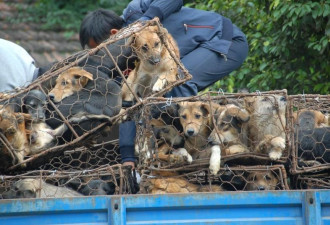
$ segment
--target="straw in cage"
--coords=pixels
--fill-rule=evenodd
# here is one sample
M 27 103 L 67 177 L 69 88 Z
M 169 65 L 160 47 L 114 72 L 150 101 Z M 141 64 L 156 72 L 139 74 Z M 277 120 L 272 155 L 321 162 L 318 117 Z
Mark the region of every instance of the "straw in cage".
M 246 166 L 226 167 L 225 169 L 221 169 L 217 175 L 211 175 L 208 170 L 198 169 L 194 171 L 186 173 L 178 171 L 174 171 L 161 169 L 157 169 L 150 171 L 144 171 L 140 185 L 140 192 L 143 193 L 159 194 L 170 193 L 205 192 L 236 191 L 253 191 L 260 190 L 258 191 L 271 190 L 288 190 L 287 178 L 284 166 L 280 165 L 274 166 Z
M 290 96 L 290 107 L 291 121 L 290 125 L 292 142 L 294 143 L 292 151 L 293 160 L 292 164 L 293 164 L 292 172 L 295 174 L 301 173 L 312 172 L 318 170 L 330 168 L 330 123 L 329 119 L 330 107 L 330 95 L 325 96 L 317 95 L 299 95 L 297 96 Z
M 14 176 L 3 176 L 3 181 L 1 184 L 2 198 L 6 199 L 23 198 L 48 198 L 71 197 L 98 195 L 107 195 L 130 194 L 136 193 L 138 191 L 138 187 L 132 176 L 131 167 L 123 167 L 120 165 L 114 165 L 116 166 L 101 167 L 97 169 L 67 172 L 61 171 L 31 171 L 27 173 Z

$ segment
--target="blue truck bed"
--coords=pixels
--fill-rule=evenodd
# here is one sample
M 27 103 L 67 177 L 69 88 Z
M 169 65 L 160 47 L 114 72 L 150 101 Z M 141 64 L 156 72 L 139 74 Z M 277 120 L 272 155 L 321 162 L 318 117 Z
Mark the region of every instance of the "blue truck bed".
M 0 225 L 11 225 L 74 224 L 88 224 L 92 225 L 115 224 L 133 224 L 137 225 L 148 224 L 180 224 L 184 225 L 201 224 L 226 224 L 235 225 L 239 224 L 250 225 L 289 225 L 293 224 L 298 225 L 325 225 L 330 224 L 330 190 L 286 191 L 262 192 L 234 192 L 154 195 L 101 196 L 93 197 L 50 199 L 6 200 L 0 200 Z

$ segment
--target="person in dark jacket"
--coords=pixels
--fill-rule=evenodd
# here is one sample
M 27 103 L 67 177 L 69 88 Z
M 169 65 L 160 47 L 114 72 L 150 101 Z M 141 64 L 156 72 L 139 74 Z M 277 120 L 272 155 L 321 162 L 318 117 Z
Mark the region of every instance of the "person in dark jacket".
M 99 37 L 102 31 L 105 36 L 104 41 L 111 34 L 115 34 L 119 29 L 138 20 L 149 20 L 157 16 L 163 25 L 178 43 L 181 61 L 189 72 L 193 76 L 191 80 L 179 86 L 175 87 L 169 92 L 165 94 L 165 97 L 184 97 L 196 95 L 200 91 L 226 76 L 236 69 L 240 67 L 246 58 L 248 53 L 248 45 L 247 40 L 243 32 L 227 18 L 215 12 L 205 11 L 192 8 L 183 7 L 183 0 L 133 0 L 128 5 L 121 16 L 112 13 L 107 13 L 97 10 L 87 15 L 81 25 L 80 34 L 80 40 L 83 48 L 86 44 L 90 47 L 95 47 L 103 41 Z M 133 120 L 120 125 L 119 142 L 122 157 L 122 161 L 126 164 L 135 160 L 134 153 L 135 125 Z

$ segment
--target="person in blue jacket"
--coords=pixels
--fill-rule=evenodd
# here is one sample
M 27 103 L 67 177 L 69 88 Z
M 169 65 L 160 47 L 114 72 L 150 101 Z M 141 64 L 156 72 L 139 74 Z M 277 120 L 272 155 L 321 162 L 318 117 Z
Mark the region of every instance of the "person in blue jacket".
M 165 97 L 184 97 L 196 95 L 200 91 L 226 76 L 236 69 L 240 67 L 246 58 L 248 53 L 248 45 L 246 37 L 242 31 L 227 18 L 215 12 L 200 10 L 192 8 L 183 7 L 183 0 L 132 0 L 124 10 L 121 17 L 112 12 L 106 13 L 107 10 L 97 10 L 87 15 L 81 24 L 80 33 L 81 46 L 95 47 L 112 34 L 116 33 L 119 29 L 138 20 L 149 20 L 157 16 L 163 25 L 173 37 L 176 41 L 179 47 L 181 61 L 192 76 L 191 80 L 179 86 L 175 87 L 169 92 L 165 94 Z M 134 121 L 129 121 L 120 125 L 119 140 L 120 150 L 123 163 L 132 165 L 135 160 L 134 153 L 135 126 Z

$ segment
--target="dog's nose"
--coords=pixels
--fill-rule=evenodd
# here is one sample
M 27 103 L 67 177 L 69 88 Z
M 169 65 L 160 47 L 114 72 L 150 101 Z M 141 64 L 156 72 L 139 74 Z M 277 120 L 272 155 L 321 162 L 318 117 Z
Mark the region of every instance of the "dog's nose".
M 149 61 L 152 65 L 155 65 L 159 63 L 160 61 L 160 57 L 151 57 L 150 56 Z
M 49 95 L 48 95 L 50 99 L 50 100 L 54 100 L 55 96 L 53 93 L 49 93 Z
M 188 129 L 187 132 L 188 135 L 191 136 L 194 134 L 194 130 L 192 129 Z
M 263 186 L 259 186 L 258 189 L 259 190 L 263 191 L 264 189 L 265 191 L 265 187 Z

